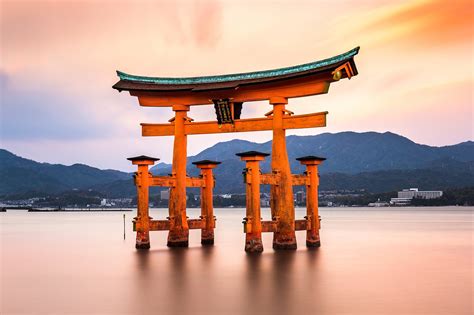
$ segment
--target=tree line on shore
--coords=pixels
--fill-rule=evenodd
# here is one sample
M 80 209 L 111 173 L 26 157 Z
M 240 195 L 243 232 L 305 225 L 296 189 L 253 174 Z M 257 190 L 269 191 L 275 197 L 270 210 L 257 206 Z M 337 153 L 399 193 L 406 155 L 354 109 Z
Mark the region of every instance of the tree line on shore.
M 24 204 L 28 201 L 32 207 L 56 207 L 60 208 L 69 207 L 99 207 L 105 198 L 108 202 L 113 202 L 112 206 L 125 207 L 136 207 L 136 195 L 131 198 L 113 199 L 107 199 L 106 195 L 102 193 L 90 190 L 84 191 L 75 190 L 58 194 L 26 199 L 24 195 L 8 196 L 8 202 L 12 204 Z M 396 191 L 381 193 L 375 193 L 360 191 L 356 193 L 343 193 L 321 194 L 319 200 L 321 206 L 329 205 L 338 206 L 366 206 L 370 203 L 380 201 L 385 202 L 389 202 L 391 198 L 398 196 Z M 474 187 L 467 187 L 463 188 L 449 189 L 444 192 L 442 197 L 437 199 L 426 199 L 416 198 L 412 200 L 411 206 L 447 206 L 451 205 L 470 206 L 474 206 Z M 244 194 L 232 194 L 228 195 L 215 195 L 213 200 L 215 208 L 222 207 L 245 207 L 246 201 Z M 150 207 L 164 208 L 168 207 L 168 199 L 160 199 L 160 194 L 150 194 Z M 200 207 L 199 193 L 192 192 L 188 192 L 187 207 L 192 208 L 196 208 Z M 297 203 L 298 206 L 305 206 L 304 200 Z

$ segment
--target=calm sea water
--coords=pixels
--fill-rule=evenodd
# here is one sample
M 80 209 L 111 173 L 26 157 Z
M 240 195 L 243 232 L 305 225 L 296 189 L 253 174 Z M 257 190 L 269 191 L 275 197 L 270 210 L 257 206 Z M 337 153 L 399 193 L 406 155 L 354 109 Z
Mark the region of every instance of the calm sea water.
M 308 251 L 304 246 L 305 232 L 298 232 L 298 251 L 276 252 L 271 249 L 271 234 L 264 234 L 265 252 L 260 255 L 248 255 L 243 251 L 244 239 L 242 228 L 243 209 L 217 209 L 216 245 L 211 248 L 201 248 L 199 231 L 191 231 L 189 249 L 167 249 L 165 232 L 152 232 L 150 252 L 135 251 L 131 222 L 134 212 L 126 212 L 126 240 L 123 239 L 123 213 L 30 213 L 19 211 L 0 212 L 1 262 L 1 314 L 266 314 L 473 314 L 473 208 L 449 207 L 445 208 L 347 209 L 322 209 L 322 248 Z M 153 218 L 166 218 L 166 210 L 151 210 Z M 198 210 L 190 209 L 189 217 L 198 217 Z M 305 210 L 299 209 L 296 217 L 303 218 Z

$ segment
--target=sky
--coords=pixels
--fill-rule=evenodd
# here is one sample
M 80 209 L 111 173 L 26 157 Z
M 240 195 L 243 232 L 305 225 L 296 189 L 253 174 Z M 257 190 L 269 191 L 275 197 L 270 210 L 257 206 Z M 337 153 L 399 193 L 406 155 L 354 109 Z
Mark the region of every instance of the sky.
M 117 81 L 116 70 L 139 75 L 177 77 L 222 74 L 270 69 L 301 64 L 330 57 L 360 46 L 360 52 L 355 58 L 359 74 L 350 80 L 342 80 L 332 84 L 328 94 L 290 100 L 287 108 L 298 114 L 329 111 L 327 128 L 289 130 L 287 134 L 312 135 L 328 132 L 355 131 L 395 132 L 419 143 L 437 146 L 450 145 L 474 139 L 473 114 L 473 3 L 464 0 L 402 1 L 391 0 L 363 1 L 230 1 L 209 0 L 169 1 L 110 1 L 106 0 L 46 1 L 0 0 L 0 89 L 1 94 L 0 147 L 21 156 L 43 162 L 67 164 L 82 163 L 105 169 L 134 170 L 125 158 L 143 154 L 161 158 L 165 162 L 171 162 L 173 137 L 141 137 L 140 123 L 164 123 L 174 115 L 170 108 L 147 108 L 139 106 L 136 98 L 125 92 L 120 93 L 110 87 Z M 188 155 L 193 155 L 215 143 L 236 138 L 259 142 L 271 140 L 271 132 L 256 132 L 210 135 L 188 136 Z M 241 118 L 261 117 L 272 108 L 267 102 L 245 103 Z M 215 119 L 212 106 L 196 106 L 187 114 L 197 121 Z

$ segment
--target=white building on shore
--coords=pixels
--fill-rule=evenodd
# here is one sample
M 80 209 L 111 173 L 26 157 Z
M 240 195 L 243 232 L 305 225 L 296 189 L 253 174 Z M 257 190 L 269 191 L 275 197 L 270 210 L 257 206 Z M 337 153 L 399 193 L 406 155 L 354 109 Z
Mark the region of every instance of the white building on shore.
M 421 191 L 417 188 L 410 188 L 408 189 L 402 189 L 404 190 L 398 192 L 398 197 L 396 198 L 391 198 L 390 203 L 390 204 L 395 205 L 409 205 L 414 198 L 429 199 L 436 199 L 442 197 L 443 193 L 443 191 Z
M 420 192 L 418 188 L 412 188 L 408 189 L 402 189 L 404 190 L 398 192 L 398 198 L 408 198 L 412 199 L 414 198 L 431 199 L 435 199 L 439 198 L 443 195 L 443 191 L 421 191 Z

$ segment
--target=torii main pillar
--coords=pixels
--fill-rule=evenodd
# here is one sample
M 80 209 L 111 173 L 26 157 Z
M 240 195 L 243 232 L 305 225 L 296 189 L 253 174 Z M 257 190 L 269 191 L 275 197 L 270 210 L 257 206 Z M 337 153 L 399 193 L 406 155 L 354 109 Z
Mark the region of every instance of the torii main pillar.
M 185 133 L 184 126 L 185 121 L 189 120 L 187 113 L 189 110 L 189 106 L 181 105 L 174 105 L 172 108 L 175 113 L 175 117 L 171 120 L 174 125 L 174 143 L 173 150 L 172 177 L 176 178 L 175 186 L 170 189 L 169 209 L 170 215 L 170 223 L 171 227 L 168 236 L 167 247 L 187 247 L 188 243 L 189 227 L 188 227 L 186 211 L 186 181 L 187 143 L 187 137 Z
M 283 127 L 283 117 L 290 113 L 284 108 L 288 102 L 286 98 L 280 97 L 271 97 L 270 102 L 273 106 L 273 130 L 272 153 L 272 160 L 271 162 L 272 172 L 280 175 L 280 180 L 278 185 L 271 185 L 271 199 L 272 219 L 277 221 L 278 232 L 274 233 L 273 246 L 274 249 L 296 249 L 297 246 L 296 241 L 294 225 L 295 225 L 294 208 L 293 192 L 291 172 L 286 145 L 286 133 Z

